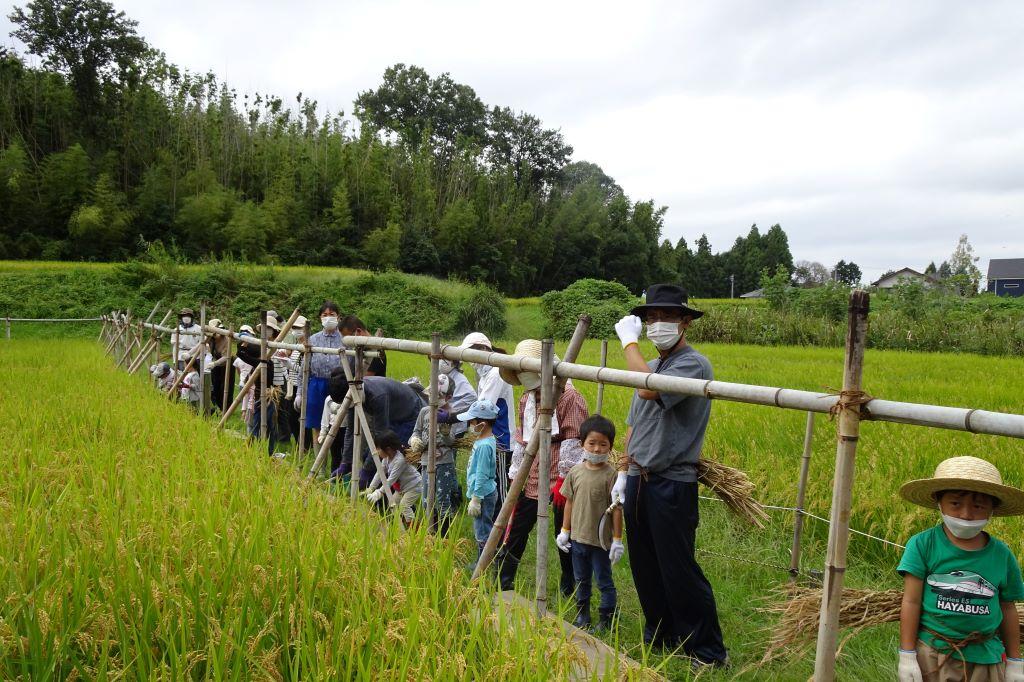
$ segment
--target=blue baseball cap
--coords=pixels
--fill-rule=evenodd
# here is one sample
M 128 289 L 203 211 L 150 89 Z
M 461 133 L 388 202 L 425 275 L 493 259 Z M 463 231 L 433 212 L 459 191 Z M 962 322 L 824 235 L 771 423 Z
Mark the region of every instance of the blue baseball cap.
M 492 420 L 497 419 L 499 412 L 498 408 L 489 400 L 485 399 L 481 399 L 474 402 L 467 411 L 456 416 L 460 421 L 467 422 L 473 419 L 479 419 Z

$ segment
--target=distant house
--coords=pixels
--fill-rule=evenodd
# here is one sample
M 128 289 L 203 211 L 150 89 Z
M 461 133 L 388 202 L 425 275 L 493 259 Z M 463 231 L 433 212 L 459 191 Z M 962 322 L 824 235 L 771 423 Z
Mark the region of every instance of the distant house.
M 1024 295 L 1024 258 L 1017 258 L 1013 259 L 990 259 L 987 280 L 987 290 L 1000 296 L 1009 296 L 1018 297 Z
M 738 297 L 742 299 L 763 298 L 764 296 L 763 289 L 759 288 L 749 292 L 742 294 Z
M 925 274 L 909 268 L 905 268 L 889 273 L 871 284 L 878 289 L 890 289 L 902 282 L 910 280 L 915 280 L 920 282 L 926 286 L 931 286 L 936 284 L 941 280 L 931 275 Z

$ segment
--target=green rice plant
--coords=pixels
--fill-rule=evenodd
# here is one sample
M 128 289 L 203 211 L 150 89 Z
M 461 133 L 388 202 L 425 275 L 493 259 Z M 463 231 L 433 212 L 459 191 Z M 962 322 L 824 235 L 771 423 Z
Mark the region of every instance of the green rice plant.
M 214 433 L 209 423 L 164 398 L 143 380 L 117 371 L 95 342 L 13 341 L 0 351 L 0 426 L 6 437 L 5 465 L 0 470 L 0 678 L 16 680 L 77 679 L 564 679 L 581 655 L 555 623 L 516 622 L 514 615 L 493 616 L 491 587 L 470 588 L 466 566 L 476 553 L 469 540 L 438 541 L 421 528 L 410 533 L 316 484 L 307 485 L 291 465 L 272 460 L 231 433 Z

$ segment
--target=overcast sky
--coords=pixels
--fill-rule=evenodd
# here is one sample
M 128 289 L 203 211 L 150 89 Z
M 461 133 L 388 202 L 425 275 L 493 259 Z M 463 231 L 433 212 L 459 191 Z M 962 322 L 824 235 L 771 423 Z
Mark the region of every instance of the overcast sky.
M 114 4 L 138 21 L 141 34 L 175 63 L 197 71 L 212 70 L 240 91 L 270 92 L 290 97 L 300 91 L 334 111 L 350 112 L 357 92 L 377 86 L 387 65 L 413 63 L 472 86 L 485 103 L 528 111 L 562 132 L 575 151 L 574 159 L 596 162 L 636 200 L 652 198 L 666 207 L 665 237 L 693 242 L 706 232 L 715 251 L 725 250 L 755 222 L 764 229 L 779 222 L 788 234 L 794 257 L 831 265 L 840 259 L 857 261 L 870 281 L 889 268 L 920 268 L 948 257 L 962 232 L 968 234 L 985 273 L 989 258 L 1024 256 L 1024 2 L 704 2 L 436 2 L 381 0 L 346 2 L 178 0 L 172 3 L 123 0 Z M 12 27 L 4 17 L 0 26 L 5 37 Z

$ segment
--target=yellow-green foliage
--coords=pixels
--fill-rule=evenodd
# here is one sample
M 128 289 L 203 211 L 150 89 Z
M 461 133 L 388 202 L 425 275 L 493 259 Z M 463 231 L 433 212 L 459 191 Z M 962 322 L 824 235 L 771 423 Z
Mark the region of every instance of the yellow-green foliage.
M 117 369 L 94 342 L 13 341 L 0 350 L 0 427 L 6 451 L 0 477 L 0 674 L 3 679 L 301 679 L 563 679 L 578 653 L 550 624 L 502 630 L 490 613 L 491 593 L 467 588 L 467 564 L 476 555 L 468 540 L 436 542 L 422 530 L 408 534 L 317 486 L 305 487 L 291 465 L 278 463 L 231 434 L 213 435 L 209 425 Z

